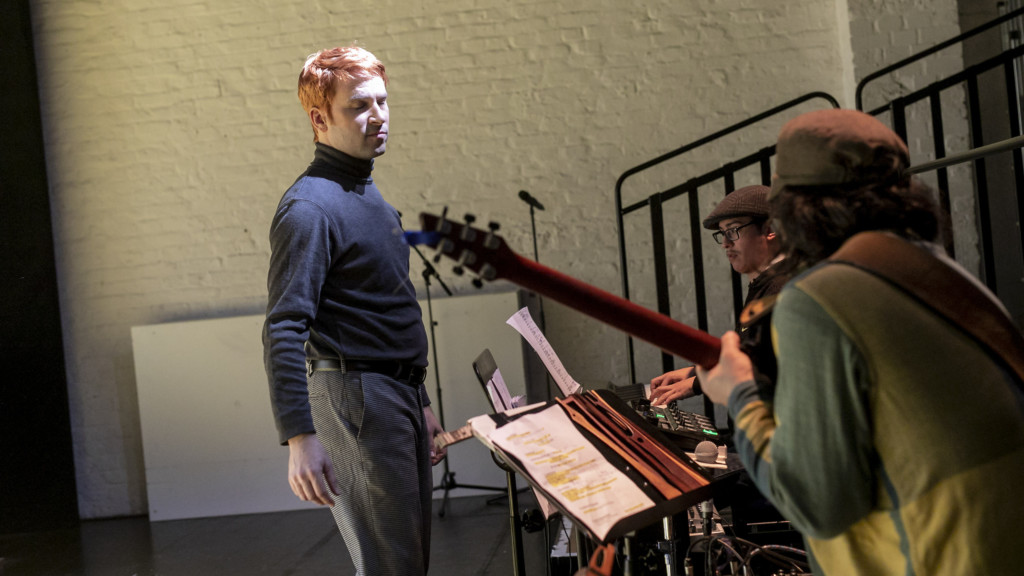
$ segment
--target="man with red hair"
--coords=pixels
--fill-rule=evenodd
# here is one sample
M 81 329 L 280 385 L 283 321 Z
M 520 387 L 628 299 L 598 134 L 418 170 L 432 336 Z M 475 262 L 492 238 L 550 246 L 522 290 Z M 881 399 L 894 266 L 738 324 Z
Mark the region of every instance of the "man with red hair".
M 415 290 L 409 277 L 409 248 L 403 241 L 400 215 L 381 195 L 372 178 L 373 159 L 385 153 L 389 130 L 388 81 L 384 66 L 372 53 L 355 46 L 325 50 L 309 56 L 300 75 L 298 95 L 314 131 L 314 161 L 282 197 L 270 228 L 271 257 L 268 281 L 269 298 L 263 340 L 272 404 L 281 442 L 289 446 L 289 483 L 299 499 L 330 506 L 359 575 L 424 575 L 428 566 L 432 486 L 431 467 L 444 457 L 444 450 L 432 450 L 433 437 L 441 431 L 423 384 L 427 362 L 427 343 Z

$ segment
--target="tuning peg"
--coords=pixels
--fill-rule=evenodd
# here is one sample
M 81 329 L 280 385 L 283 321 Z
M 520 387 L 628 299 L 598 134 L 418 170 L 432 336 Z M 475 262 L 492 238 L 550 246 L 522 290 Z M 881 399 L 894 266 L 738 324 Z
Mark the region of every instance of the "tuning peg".
M 476 221 L 476 216 L 470 213 L 466 213 L 464 217 L 466 223 L 461 232 L 460 237 L 464 242 L 471 243 L 475 242 L 476 236 L 476 231 L 470 226 Z
M 460 255 L 458 261 L 460 265 L 464 265 L 472 267 L 475 263 L 477 258 L 475 253 L 470 250 L 464 250 Z
M 500 246 L 500 242 L 494 234 L 500 229 L 500 223 L 492 221 L 488 223 L 489 233 L 484 240 L 483 245 L 489 249 L 496 249 Z
M 481 268 L 480 272 L 480 276 L 489 281 L 494 280 L 497 276 L 497 270 L 490 264 L 484 264 Z
M 440 253 L 437 253 L 432 259 L 435 264 L 440 262 L 441 258 L 442 257 Z
M 483 287 L 483 281 L 479 278 L 473 278 L 472 282 L 473 286 L 479 289 Z
M 451 270 L 458 276 L 460 276 L 464 274 L 464 270 L 462 266 L 456 266 Z
M 447 220 L 446 216 L 449 208 L 445 206 L 442 211 L 441 215 L 437 222 L 436 231 L 442 235 L 448 235 L 451 231 L 451 223 Z

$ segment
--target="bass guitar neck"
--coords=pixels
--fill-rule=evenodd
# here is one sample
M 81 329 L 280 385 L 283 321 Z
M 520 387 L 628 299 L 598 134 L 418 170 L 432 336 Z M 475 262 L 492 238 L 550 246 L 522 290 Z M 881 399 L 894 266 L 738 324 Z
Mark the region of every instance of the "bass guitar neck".
M 470 269 L 486 280 L 505 279 L 614 327 L 670 353 L 707 368 L 717 365 L 720 351 L 720 339 L 681 323 L 673 319 L 516 254 L 495 233 L 497 226 L 493 224 L 487 232 L 427 213 L 420 213 L 420 221 L 424 232 L 409 232 L 405 237 L 412 243 L 421 243 L 437 248 L 440 253 L 456 261 L 459 266 Z

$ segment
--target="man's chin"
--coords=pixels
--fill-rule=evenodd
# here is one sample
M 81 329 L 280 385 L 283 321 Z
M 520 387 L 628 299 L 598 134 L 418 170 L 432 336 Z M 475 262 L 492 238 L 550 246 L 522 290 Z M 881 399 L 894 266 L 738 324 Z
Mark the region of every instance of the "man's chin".
M 385 153 L 385 146 L 381 146 L 370 150 L 363 150 L 357 157 L 364 160 L 370 160 L 380 156 Z

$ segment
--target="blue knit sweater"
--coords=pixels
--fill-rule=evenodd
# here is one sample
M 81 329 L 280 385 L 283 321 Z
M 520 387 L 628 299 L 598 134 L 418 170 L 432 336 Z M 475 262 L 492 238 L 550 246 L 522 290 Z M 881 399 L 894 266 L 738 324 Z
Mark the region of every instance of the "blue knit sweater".
M 393 360 L 426 367 L 427 343 L 414 287 L 409 277 L 409 248 L 402 238 L 402 225 L 397 211 L 382 198 L 371 177 L 373 160 L 359 160 L 318 142 L 312 164 L 285 193 L 274 216 L 270 232 L 271 256 L 268 280 L 269 300 L 263 334 L 265 367 L 268 375 L 273 410 L 282 443 L 297 434 L 314 432 L 308 401 L 305 361 L 308 352 L 309 358 L 338 357 L 371 360 Z

